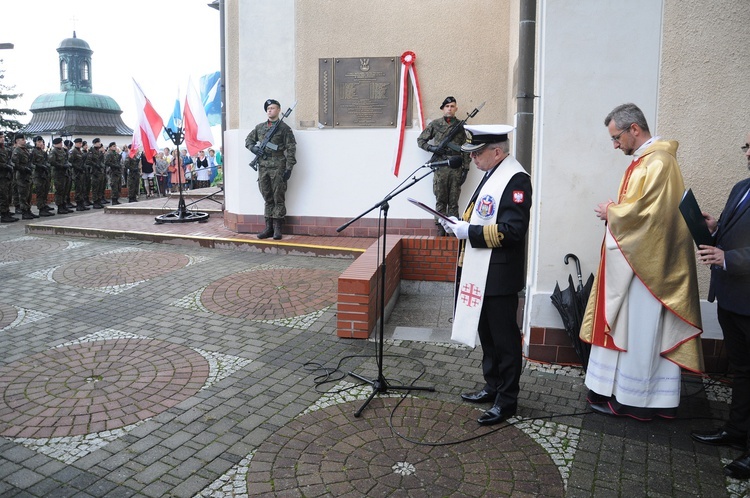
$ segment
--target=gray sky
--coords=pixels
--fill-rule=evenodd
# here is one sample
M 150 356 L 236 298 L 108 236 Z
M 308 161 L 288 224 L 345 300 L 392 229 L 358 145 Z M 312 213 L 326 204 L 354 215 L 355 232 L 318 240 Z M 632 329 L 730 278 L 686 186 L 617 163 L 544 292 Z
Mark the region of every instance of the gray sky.
M 71 37 L 75 28 L 77 37 L 86 41 L 92 50 L 92 75 L 93 93 L 108 95 L 116 100 L 123 111 L 123 120 L 131 129 L 137 123 L 132 78 L 137 81 L 150 101 L 166 122 L 173 108 L 179 90 L 182 103 L 190 76 L 197 90 L 200 76 L 220 70 L 219 12 L 207 6 L 210 0 L 67 0 L 63 2 L 48 0 L 36 0 L 30 4 L 32 8 L 5 16 L 0 34 L 0 43 L 14 43 L 15 49 L 0 50 L 1 68 L 5 70 L 3 83 L 9 86 L 15 85 L 14 92 L 25 94 L 11 102 L 13 107 L 26 112 L 40 94 L 60 92 L 60 85 L 57 49 L 63 39 Z M 26 123 L 32 118 L 29 113 L 18 120 Z

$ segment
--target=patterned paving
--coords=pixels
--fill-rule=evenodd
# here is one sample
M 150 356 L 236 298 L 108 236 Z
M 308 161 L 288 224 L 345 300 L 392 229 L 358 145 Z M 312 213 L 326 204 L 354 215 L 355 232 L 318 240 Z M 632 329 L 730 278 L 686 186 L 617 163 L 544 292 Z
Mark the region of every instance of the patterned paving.
M 200 300 L 205 309 L 224 316 L 258 320 L 276 320 L 311 314 L 336 303 L 338 272 L 303 268 L 271 268 L 265 267 L 229 275 L 208 285 L 202 294 Z
M 69 244 L 65 240 L 44 238 L 29 236 L 20 236 L 0 243 L 0 265 L 11 262 L 23 261 L 43 254 L 48 254 L 67 249 Z
M 191 259 L 187 256 L 174 253 L 127 248 L 123 250 L 115 250 L 93 257 L 69 263 L 55 268 L 50 275 L 51 279 L 57 283 L 94 288 L 114 288 L 130 285 L 163 275 L 188 265 Z
M 563 481 L 554 463 L 544 449 L 521 431 L 510 425 L 494 430 L 478 426 L 475 421 L 479 411 L 474 407 L 418 398 L 407 398 L 392 415 L 397 400 L 393 398 L 378 398 L 369 403 L 367 415 L 361 418 L 352 416 L 360 402 L 338 404 L 300 416 L 268 438 L 253 455 L 247 474 L 249 496 L 286 496 L 294 490 L 302 490 L 305 496 L 508 496 L 522 494 L 552 496 L 564 496 Z M 418 444 L 408 441 L 390 431 L 390 421 L 394 430 Z M 443 443 L 463 439 L 468 441 L 449 445 Z
M 136 338 L 88 342 L 61 346 L 0 367 L 0 435 L 8 437 L 43 438 L 73 436 L 120 428 L 146 419 L 164 411 L 193 395 L 203 386 L 209 374 L 209 364 L 201 354 L 184 346 L 151 339 Z

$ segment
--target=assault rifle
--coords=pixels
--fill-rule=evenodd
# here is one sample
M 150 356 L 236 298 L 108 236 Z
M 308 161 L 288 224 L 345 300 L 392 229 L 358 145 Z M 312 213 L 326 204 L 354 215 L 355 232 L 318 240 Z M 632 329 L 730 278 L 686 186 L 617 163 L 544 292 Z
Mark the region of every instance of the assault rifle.
M 279 146 L 270 142 L 277 131 L 281 123 L 292 111 L 297 104 L 297 100 L 295 103 L 283 113 L 280 117 L 268 131 L 265 135 L 264 138 L 260 144 L 254 147 L 252 151 L 256 156 L 248 165 L 257 171 L 257 163 L 261 158 L 266 159 L 266 148 L 276 152 Z
M 452 141 L 455 136 L 461 129 L 468 119 L 473 117 L 482 109 L 486 102 L 486 100 L 468 114 L 467 112 L 467 117 L 461 121 L 453 125 L 440 143 L 433 147 L 433 155 L 429 162 L 437 161 L 446 154 L 447 150 L 445 149 L 449 149 L 455 152 L 461 152 L 460 147 L 454 143 Z

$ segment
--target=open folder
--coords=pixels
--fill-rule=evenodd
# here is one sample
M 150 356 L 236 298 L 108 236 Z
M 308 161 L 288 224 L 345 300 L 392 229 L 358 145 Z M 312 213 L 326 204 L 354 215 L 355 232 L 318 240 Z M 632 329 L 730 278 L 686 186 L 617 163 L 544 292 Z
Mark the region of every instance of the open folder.
M 709 230 L 705 219 L 702 214 L 694 195 L 691 189 L 687 189 L 684 193 L 681 201 L 679 205 L 679 209 L 697 246 L 702 245 L 706 245 L 710 246 L 714 245 L 713 238 Z
M 407 197 L 408 201 L 420 208 L 439 218 L 444 220 L 451 224 L 455 224 L 456 223 L 444 214 L 434 209 L 423 203 L 412 198 Z

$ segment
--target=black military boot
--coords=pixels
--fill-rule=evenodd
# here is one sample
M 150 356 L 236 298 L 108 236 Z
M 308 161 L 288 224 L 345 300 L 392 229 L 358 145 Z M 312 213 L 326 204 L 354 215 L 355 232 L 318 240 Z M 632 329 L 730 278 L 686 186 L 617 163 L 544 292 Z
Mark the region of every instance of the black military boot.
M 83 202 L 82 202 L 78 204 L 75 209 L 77 211 L 86 211 L 92 209 L 90 208 L 85 206 Z
M 283 219 L 273 219 L 273 238 L 274 240 L 278 240 L 282 239 L 282 231 Z
M 9 223 L 18 221 L 18 219 L 13 216 L 12 216 L 10 212 L 5 212 L 0 215 L 0 223 Z
M 39 216 L 34 214 L 29 210 L 22 213 L 22 219 L 27 220 L 32 219 L 39 218 Z
M 58 205 L 57 213 L 60 214 L 68 214 L 72 212 L 73 211 L 68 210 L 64 205 L 60 205 L 59 207 Z
M 111 202 L 112 205 L 119 205 L 120 203 L 118 198 L 113 198 Z
M 260 239 L 265 239 L 271 236 L 274 232 L 274 231 L 271 218 L 265 218 L 265 229 L 256 236 Z

